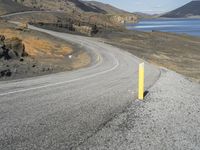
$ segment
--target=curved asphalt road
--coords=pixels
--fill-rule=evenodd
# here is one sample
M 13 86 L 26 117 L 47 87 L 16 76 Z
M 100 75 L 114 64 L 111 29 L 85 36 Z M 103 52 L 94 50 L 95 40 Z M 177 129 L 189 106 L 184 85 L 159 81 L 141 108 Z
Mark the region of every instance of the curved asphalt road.
M 39 149 L 58 150 L 74 149 L 103 127 L 105 123 L 111 119 L 116 114 L 120 112 L 136 97 L 137 85 L 138 65 L 141 61 L 141 60 L 126 52 L 114 47 L 98 41 L 92 38 L 85 37 L 50 31 L 30 26 L 31 29 L 38 30 L 68 41 L 83 45 L 93 57 L 93 63 L 89 67 L 70 72 L 65 72 L 20 80 L 0 82 L 0 150 L 9 149 Z M 159 76 L 160 71 L 152 65 L 146 63 L 145 68 L 145 81 L 146 87 L 150 86 L 156 81 Z

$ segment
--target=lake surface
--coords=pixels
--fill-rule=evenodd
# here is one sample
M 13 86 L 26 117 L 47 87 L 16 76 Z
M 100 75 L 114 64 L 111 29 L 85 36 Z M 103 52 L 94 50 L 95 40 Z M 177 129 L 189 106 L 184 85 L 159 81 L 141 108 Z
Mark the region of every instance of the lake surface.
M 146 31 L 151 31 L 153 30 L 167 32 L 171 32 L 180 34 L 184 34 L 183 33 L 195 36 L 199 36 L 200 38 L 200 19 L 144 19 L 146 20 L 142 20 L 138 23 L 136 24 L 128 24 L 126 25 L 127 29 L 133 30 Z

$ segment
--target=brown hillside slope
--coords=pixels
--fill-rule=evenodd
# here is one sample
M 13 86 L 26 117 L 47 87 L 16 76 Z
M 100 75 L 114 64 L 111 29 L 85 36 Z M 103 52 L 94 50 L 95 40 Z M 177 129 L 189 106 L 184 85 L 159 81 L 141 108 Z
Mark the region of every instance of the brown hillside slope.
M 33 0 L 26 0 L 20 1 L 18 0 L 18 3 L 22 5 L 34 8 L 38 8 L 42 10 L 63 11 L 72 11 L 74 10 L 84 12 L 89 12 L 102 13 L 106 13 L 105 11 L 100 9 L 101 8 L 96 7 L 92 7 L 88 6 L 84 3 L 82 1 L 76 0 Z
M 199 50 L 200 44 L 200 38 L 190 36 L 186 35 L 179 35 L 170 33 L 156 32 L 148 32 L 129 31 L 119 32 L 111 33 L 101 36 L 107 39 L 104 41 L 112 45 L 114 45 L 128 51 L 136 56 L 146 60 L 151 63 L 168 68 L 186 76 L 194 79 L 200 83 L 200 48 Z
M 0 15 L 11 13 L 22 11 L 26 11 L 33 10 L 33 9 L 19 4 L 11 0 L 0 0 Z
M 119 22 L 123 23 L 124 21 L 133 22 L 137 20 L 137 15 L 119 9 L 113 6 L 98 2 L 88 1 L 88 2 L 77 0 L 33 0 L 22 0 L 24 1 L 18 0 L 18 2 L 19 4 L 33 8 L 36 8 L 41 10 L 45 10 L 58 11 L 70 13 L 72 14 L 76 12 L 81 13 L 85 12 L 86 13 L 92 13 L 109 15 L 113 15 L 114 20 Z
M 100 8 L 100 9 L 105 11 L 106 13 L 113 14 L 131 14 L 129 12 L 122 10 L 111 5 L 102 3 L 101 2 L 93 1 L 84 1 L 84 3 L 88 6 L 92 7 L 96 7 Z

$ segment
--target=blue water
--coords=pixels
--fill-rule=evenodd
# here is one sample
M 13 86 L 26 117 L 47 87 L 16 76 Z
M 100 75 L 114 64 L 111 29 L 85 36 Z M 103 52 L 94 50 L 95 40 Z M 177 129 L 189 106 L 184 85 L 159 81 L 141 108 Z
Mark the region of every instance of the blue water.
M 146 20 L 141 20 L 139 23 L 135 24 L 128 24 L 126 25 L 127 29 L 133 30 L 146 31 L 151 31 L 153 30 L 167 32 L 171 32 L 181 34 L 188 34 L 194 36 L 199 36 L 200 38 L 200 19 L 144 19 Z

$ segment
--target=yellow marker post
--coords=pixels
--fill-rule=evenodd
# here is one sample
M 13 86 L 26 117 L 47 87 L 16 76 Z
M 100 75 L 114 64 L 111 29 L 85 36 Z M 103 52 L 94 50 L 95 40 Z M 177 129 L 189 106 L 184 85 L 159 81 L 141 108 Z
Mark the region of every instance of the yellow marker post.
M 144 98 L 144 63 L 140 63 L 142 64 L 139 64 L 139 74 L 138 89 L 138 98 L 139 100 L 143 100 Z

